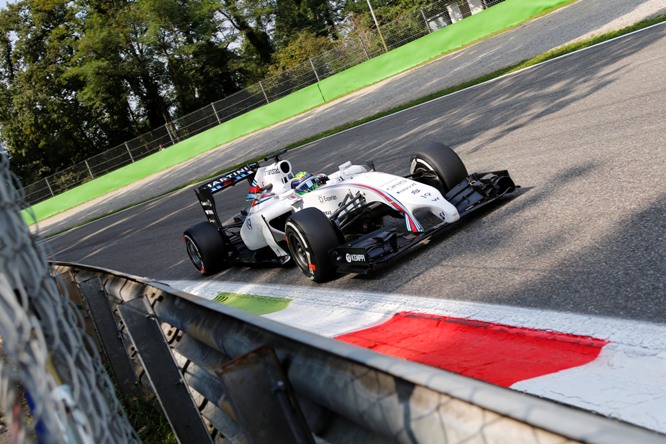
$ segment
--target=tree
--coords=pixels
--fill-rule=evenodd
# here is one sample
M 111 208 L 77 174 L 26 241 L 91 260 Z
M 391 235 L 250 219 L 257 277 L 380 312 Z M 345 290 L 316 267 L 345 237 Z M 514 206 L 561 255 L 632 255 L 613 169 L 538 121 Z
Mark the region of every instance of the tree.
M 265 75 L 268 67 L 272 61 L 272 55 L 275 50 L 273 42 L 268 32 L 268 27 L 272 24 L 274 9 L 270 1 L 258 0 L 251 0 L 240 2 L 233 0 L 219 0 L 216 4 L 218 13 L 238 32 L 241 39 L 240 44 L 240 60 L 233 65 L 245 77 L 247 82 L 254 83 L 261 80 Z
M 170 104 L 164 97 L 162 85 L 165 81 L 164 76 L 164 63 L 155 56 L 155 49 L 146 42 L 145 36 L 149 26 L 149 20 L 140 3 L 127 0 L 83 0 L 81 4 L 82 18 L 80 24 L 82 35 L 77 47 L 77 65 L 72 71 L 72 75 L 81 75 L 85 83 L 84 99 L 100 105 L 111 115 L 114 108 L 121 107 L 125 110 L 135 126 L 141 128 L 156 128 L 171 120 L 171 116 L 169 112 Z M 122 106 L 113 104 L 114 98 L 123 102 Z
M 365 0 L 332 0 L 321 2 L 313 0 L 232 0 L 19 0 L 0 12 L 0 136 L 12 158 L 13 167 L 27 183 L 44 174 L 50 174 L 187 114 L 264 78 L 267 73 L 277 73 L 299 64 L 329 48 L 346 32 L 340 23 L 352 23 L 353 31 L 371 34 L 374 27 Z M 372 0 L 381 21 L 389 21 L 421 4 L 422 0 Z
M 370 0 L 380 25 L 391 22 L 406 14 L 409 14 L 426 5 L 432 3 L 432 0 Z M 349 0 L 344 3 L 343 9 L 345 14 L 349 14 L 367 16 L 371 21 L 367 0 Z
M 301 36 L 304 31 L 314 35 L 322 37 L 326 36 L 333 39 L 337 39 L 336 25 L 339 11 L 335 9 L 332 3 L 313 0 L 277 0 L 275 14 L 275 39 L 279 46 L 286 46 L 293 40 Z
M 169 95 L 171 105 L 175 107 L 177 116 L 186 114 L 238 90 L 242 77 L 229 66 L 238 57 L 228 49 L 229 42 L 220 39 L 217 34 L 218 25 L 215 20 L 216 5 L 210 0 L 195 0 L 184 2 L 173 0 L 147 0 L 143 4 L 149 24 L 145 37 L 146 43 L 154 49 L 156 56 L 164 61 L 166 71 L 164 89 Z
M 66 1 L 32 0 L 10 5 L 8 9 L 0 11 L 1 42 L 3 58 L 0 62 L 0 122 L 3 140 L 21 179 L 30 182 L 44 173 L 50 173 L 94 152 L 97 141 L 101 135 L 89 119 L 89 109 L 77 101 L 77 93 L 81 87 L 80 83 L 67 77 L 65 72 L 73 54 L 73 44 L 77 37 L 70 25 L 74 12 Z
M 335 45 L 333 41 L 327 37 L 317 35 L 311 31 L 305 30 L 300 32 L 287 45 L 282 47 L 275 52 L 274 57 L 274 63 L 270 68 L 269 74 L 276 74 L 299 65 L 311 58 L 321 54 L 324 50 L 332 49 Z
M 118 144 L 131 138 L 139 131 L 149 129 L 141 120 L 137 120 L 130 103 L 139 96 L 133 93 L 130 84 L 135 82 L 129 79 L 132 70 L 128 66 L 127 60 L 123 53 L 123 40 L 121 36 L 125 29 L 125 24 L 120 25 L 114 15 L 110 2 L 101 2 L 97 3 L 80 3 L 85 19 L 77 19 L 77 26 L 79 30 L 79 38 L 76 42 L 75 53 L 67 74 L 71 78 L 81 82 L 82 87 L 78 94 L 79 100 L 91 109 L 96 121 L 107 136 L 105 146 Z M 159 121 L 157 117 L 153 119 Z

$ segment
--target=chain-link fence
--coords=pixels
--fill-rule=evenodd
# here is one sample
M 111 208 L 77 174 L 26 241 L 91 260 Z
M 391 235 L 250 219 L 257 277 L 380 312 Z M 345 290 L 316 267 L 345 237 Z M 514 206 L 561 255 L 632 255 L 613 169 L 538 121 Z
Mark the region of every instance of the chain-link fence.
M 99 358 L 96 347 L 80 328 L 82 321 L 79 312 L 69 300 L 61 298 L 56 282 L 50 277 L 42 242 L 31 234 L 22 217 L 21 211 L 25 206 L 19 183 L 10 171 L 6 156 L 0 152 L 0 226 L 2 233 L 0 240 L 0 416 L 14 442 L 65 442 L 96 443 L 138 442 L 138 436 L 128 423 L 124 412 L 116 398 L 113 386 Z
M 222 99 L 194 112 L 174 120 L 165 125 L 31 184 L 26 187 L 26 198 L 30 203 L 35 204 L 158 151 L 252 110 L 370 59 L 479 12 L 505 0 L 444 0 L 430 4 L 381 27 L 378 32 L 356 32 L 351 34 L 339 46 L 301 64 Z

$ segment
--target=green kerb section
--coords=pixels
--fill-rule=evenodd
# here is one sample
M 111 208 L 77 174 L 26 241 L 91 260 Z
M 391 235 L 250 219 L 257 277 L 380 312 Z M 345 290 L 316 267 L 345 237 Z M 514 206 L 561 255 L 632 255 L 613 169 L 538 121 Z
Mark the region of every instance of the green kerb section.
M 287 307 L 291 300 L 286 298 L 280 298 L 261 296 L 236 294 L 234 293 L 221 293 L 212 300 L 214 301 L 229 306 L 257 315 L 263 315 L 280 311 Z
M 504 2 L 380 56 L 268 104 L 176 144 L 171 147 L 37 204 L 32 207 L 36 220 L 40 221 L 181 163 L 213 148 L 295 116 L 351 92 L 375 83 L 483 38 L 519 24 L 550 9 L 572 1 L 568 0 L 505 0 Z M 34 221 L 24 212 L 24 219 L 30 224 Z

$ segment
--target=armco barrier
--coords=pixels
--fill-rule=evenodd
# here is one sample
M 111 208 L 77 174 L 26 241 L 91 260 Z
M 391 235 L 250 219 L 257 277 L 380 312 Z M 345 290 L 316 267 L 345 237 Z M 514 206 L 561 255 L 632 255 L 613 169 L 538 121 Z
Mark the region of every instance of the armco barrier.
M 325 442 L 336 443 L 375 442 L 430 443 L 483 442 L 557 443 L 575 441 L 607 443 L 664 443 L 663 436 L 629 425 L 423 365 L 390 357 L 306 332 L 178 291 L 166 285 L 107 270 L 75 264 L 54 263 L 51 269 L 61 289 L 77 302 L 106 357 L 122 393 L 129 397 L 143 385 L 155 393 L 180 442 Z

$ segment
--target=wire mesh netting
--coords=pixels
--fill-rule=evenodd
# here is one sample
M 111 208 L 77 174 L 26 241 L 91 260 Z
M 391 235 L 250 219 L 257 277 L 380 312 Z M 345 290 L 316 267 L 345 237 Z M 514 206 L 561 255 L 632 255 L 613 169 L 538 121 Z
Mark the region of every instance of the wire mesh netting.
M 0 152 L 0 295 L 0 413 L 14 442 L 72 442 L 95 443 L 139 442 L 138 436 L 129 424 L 93 342 L 83 331 L 81 314 L 69 300 L 61 297 L 55 280 L 50 276 L 43 244 L 36 235 L 31 234 L 22 216 L 22 210 L 25 206 L 20 184 L 10 171 L 7 157 Z
M 35 204 L 98 177 L 216 126 L 247 112 L 269 103 L 377 56 L 388 50 L 394 49 L 481 11 L 505 0 L 443 0 L 425 6 L 392 22 L 381 26 L 379 30 L 352 33 L 335 48 L 310 59 L 300 65 L 282 72 L 191 113 L 175 119 L 163 126 L 34 183 L 26 186 L 26 198 L 30 203 Z

